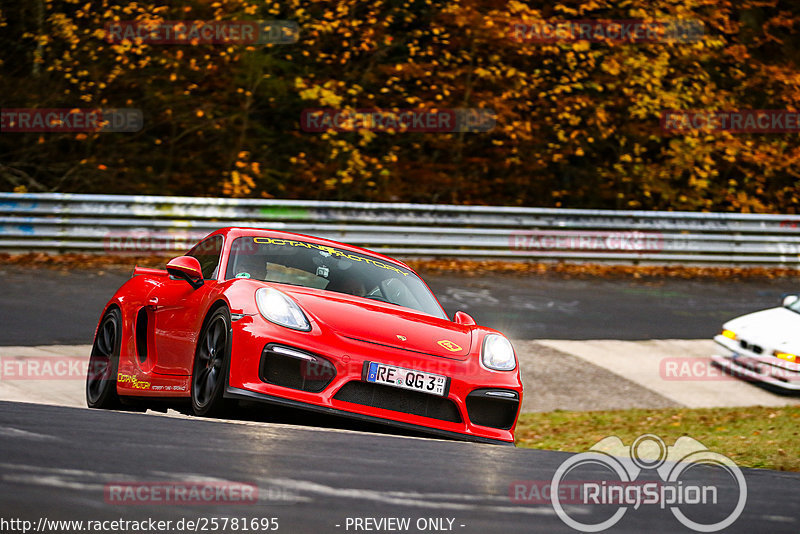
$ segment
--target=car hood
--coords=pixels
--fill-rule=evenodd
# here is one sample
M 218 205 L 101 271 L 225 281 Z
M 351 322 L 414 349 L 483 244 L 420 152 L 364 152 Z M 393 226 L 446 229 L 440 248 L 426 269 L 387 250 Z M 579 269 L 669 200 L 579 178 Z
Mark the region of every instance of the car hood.
M 348 338 L 446 358 L 463 360 L 468 357 L 472 340 L 472 328 L 403 307 L 339 293 L 292 286 L 281 285 L 279 289 L 294 298 L 307 314 L 320 323 Z
M 788 352 L 797 353 L 800 349 L 800 314 L 794 312 L 782 307 L 777 307 L 760 311 L 739 317 L 725 323 L 724 328 L 735 332 L 740 339 L 744 339 L 750 343 L 756 343 L 766 348 L 777 349 Z

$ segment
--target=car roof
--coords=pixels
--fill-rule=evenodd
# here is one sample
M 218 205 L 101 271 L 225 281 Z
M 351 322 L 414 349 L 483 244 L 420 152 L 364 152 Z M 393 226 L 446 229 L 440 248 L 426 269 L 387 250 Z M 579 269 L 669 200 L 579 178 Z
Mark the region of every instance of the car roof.
M 259 237 L 267 237 L 283 239 L 294 239 L 320 245 L 330 246 L 379 258 L 413 271 L 409 266 L 398 260 L 371 250 L 327 239 L 310 236 L 302 234 L 269 229 L 246 227 L 225 227 L 210 233 L 205 239 L 214 235 L 221 235 L 234 239 L 238 237 L 254 236 Z

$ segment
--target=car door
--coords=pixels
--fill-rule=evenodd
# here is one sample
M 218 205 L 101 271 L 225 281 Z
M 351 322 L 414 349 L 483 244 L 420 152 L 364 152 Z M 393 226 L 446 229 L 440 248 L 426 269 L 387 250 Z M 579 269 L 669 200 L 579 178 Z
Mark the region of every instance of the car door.
M 223 240 L 222 236 L 216 235 L 199 243 L 187 255 L 197 258 L 203 271 L 204 284 L 195 290 L 186 280 L 175 278 L 171 276 L 163 278 L 163 283 L 150 294 L 148 304 L 153 311 L 154 326 L 155 359 L 152 371 L 156 373 L 170 375 L 190 375 L 199 331 L 209 294 L 215 288 Z

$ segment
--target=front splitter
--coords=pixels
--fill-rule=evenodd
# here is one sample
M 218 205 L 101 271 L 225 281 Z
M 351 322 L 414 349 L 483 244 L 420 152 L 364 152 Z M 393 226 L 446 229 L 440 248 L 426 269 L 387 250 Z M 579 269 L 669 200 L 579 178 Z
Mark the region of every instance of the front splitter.
M 405 429 L 440 437 L 461 441 L 510 446 L 515 447 L 514 443 L 495 439 L 468 435 L 449 431 L 434 429 L 428 427 L 366 415 L 354 413 L 334 408 L 314 405 L 307 403 L 233 387 L 228 385 L 223 396 L 230 399 L 255 401 L 336 416 Z

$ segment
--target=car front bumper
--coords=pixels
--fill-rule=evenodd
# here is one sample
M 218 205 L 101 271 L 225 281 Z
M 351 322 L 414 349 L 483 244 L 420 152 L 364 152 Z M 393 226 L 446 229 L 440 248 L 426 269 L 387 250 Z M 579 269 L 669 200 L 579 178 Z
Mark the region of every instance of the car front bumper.
M 775 387 L 791 391 L 800 391 L 800 365 L 780 359 L 772 355 L 757 354 L 750 350 L 742 347 L 737 341 L 718 334 L 713 341 L 730 351 L 730 354 L 712 356 L 712 362 L 733 375 L 743 379 L 769 384 Z
M 230 371 L 226 397 L 259 401 L 376 422 L 466 441 L 513 444 L 515 427 L 522 401 L 522 385 L 518 368 L 510 372 L 492 371 L 480 366 L 478 355 L 472 354 L 464 361 L 400 349 L 349 338 L 331 331 L 316 334 L 294 331 L 268 324 L 258 316 L 246 316 L 233 323 L 233 339 Z M 449 377 L 449 387 L 443 397 L 365 381 L 364 362 L 376 362 Z M 291 358 L 305 358 L 311 360 L 294 363 Z

